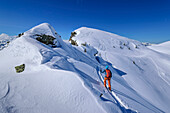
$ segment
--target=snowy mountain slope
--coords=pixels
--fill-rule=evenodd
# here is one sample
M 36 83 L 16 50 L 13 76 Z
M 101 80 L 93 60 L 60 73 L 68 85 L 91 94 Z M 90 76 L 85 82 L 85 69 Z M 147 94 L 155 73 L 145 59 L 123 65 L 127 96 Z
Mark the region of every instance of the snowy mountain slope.
M 80 28 L 74 31 L 77 33 L 76 37 L 73 37 L 73 39 L 77 41 L 78 45 L 82 45 L 81 44 L 86 42 L 86 43 L 91 45 L 91 43 L 93 47 L 97 48 L 102 51 L 108 51 L 113 50 L 113 48 L 119 48 L 125 51 L 131 49 L 133 50 L 135 48 L 140 48 L 138 47 L 142 48 L 145 47 L 142 43 L 137 41 L 126 38 L 118 35 L 102 31 L 90 28 L 89 28 L 84 27 Z M 116 50 L 118 49 L 114 49 Z
M 0 90 L 1 88 L 0 97 L 0 111 L 3 113 L 10 112 L 10 113 L 14 112 L 21 113 L 47 113 L 58 112 L 62 113 L 69 112 L 73 113 L 87 112 L 91 113 L 92 112 L 97 113 L 102 112 L 106 112 L 100 105 L 94 97 L 86 88 L 83 84 L 82 80 L 78 76 L 76 73 L 65 71 L 63 70 L 74 70 L 74 67 L 67 61 L 66 56 L 60 55 L 66 53 L 58 51 L 59 53 L 51 48 L 39 42 L 32 38 L 34 34 L 29 33 L 27 32 L 21 37 L 17 39 L 10 43 L 8 48 L 6 48 L 0 52 L 0 63 L 1 61 L 0 67 L 1 71 L 0 72 L 1 81 Z M 22 73 L 16 74 L 14 68 L 17 64 L 18 65 L 22 64 L 23 62 L 26 66 L 26 70 Z M 42 24 L 38 27 L 34 27 L 31 31 L 42 29 L 45 31 L 49 30 L 48 34 L 52 33 L 49 28 L 49 24 Z M 55 36 L 60 44 L 65 43 L 56 36 Z M 64 47 L 67 45 L 62 45 L 63 48 L 55 48 L 64 51 Z M 58 68 L 61 70 L 52 69 L 48 67 Z M 37 33 L 43 33 L 38 31 Z
M 7 47 L 8 43 L 17 37 L 15 36 L 9 36 L 6 34 L 2 33 L 0 36 L 0 50 L 1 50 L 6 47 Z
M 9 93 L 4 92 L 3 97 L 3 99 L 1 96 L 1 112 L 4 113 L 8 112 L 27 113 L 47 113 L 60 112 L 62 113 L 69 112 L 73 113 L 74 112 L 78 113 L 83 112 L 92 112 L 96 113 L 100 112 L 104 112 L 104 110 L 98 104 L 94 98 L 84 87 L 75 73 L 73 73 L 65 71 L 58 71 L 49 69 L 43 66 L 43 70 L 35 72 L 29 73 L 24 73 L 19 75 L 13 74 L 11 78 L 8 82 L 9 86 L 3 86 L 3 87 L 5 91 L 9 90 Z M 75 82 L 70 82 L 70 81 L 74 81 Z M 6 88 L 9 87 L 8 89 Z
M 138 41 L 136 41 L 114 35 L 118 37 L 116 41 L 113 40 L 117 49 L 115 49 L 118 53 L 109 55 L 109 51 L 111 51 L 110 46 L 105 40 L 99 40 L 106 34 L 95 29 L 94 32 L 98 31 L 96 34 L 100 34 L 101 37 L 97 40 L 100 42 L 96 42 L 97 47 L 92 44 L 84 46 L 73 46 L 66 42 L 64 42 L 56 32 L 53 27 L 46 23 L 43 23 L 27 31 L 20 37 L 10 43 L 8 47 L 0 51 L 0 93 L 0 112 L 5 113 L 14 113 L 12 112 L 21 113 L 49 113 L 58 112 L 63 113 L 67 112 L 76 113 L 102 113 L 106 112 L 108 113 L 119 112 L 117 113 L 126 112 L 144 112 L 148 113 L 157 112 L 165 112 L 168 110 L 167 106 L 169 98 L 165 97 L 170 93 L 166 83 L 165 84 L 162 78 L 160 83 L 162 90 L 166 90 L 167 95 L 165 95 L 165 91 L 161 92 L 155 82 L 145 85 L 148 89 L 146 91 L 147 94 L 154 93 L 154 97 L 153 98 L 140 92 L 146 89 L 139 90 L 140 85 L 144 84 L 143 82 L 149 81 L 151 77 L 148 77 L 148 81 L 144 78 L 142 78 L 141 71 L 138 62 L 138 58 L 143 57 L 142 60 L 145 64 L 145 51 L 141 52 L 136 50 L 141 49 L 150 51 Z M 107 63 L 114 74 L 112 80 L 112 89 L 116 95 L 114 95 L 106 91 L 103 85 L 99 71 L 100 69 L 104 68 Z M 40 35 L 44 34 L 55 37 L 54 41 L 56 46 L 55 48 L 44 44 L 36 40 L 37 34 Z M 14 67 L 25 63 L 26 68 L 24 72 L 17 74 Z M 78 36 L 84 36 L 88 39 L 92 36 L 77 30 L 78 35 L 72 38 L 77 38 L 77 42 L 79 42 Z M 152 101 L 162 94 L 164 98 L 159 99 L 156 101 Z M 103 57 L 95 57 L 94 55 L 97 51 Z M 131 65 L 132 59 L 136 61 L 136 65 Z M 109 62 L 113 63 L 111 60 L 115 60 L 113 67 Z M 89 28 L 85 28 L 84 32 L 88 32 Z M 133 81 L 139 79 L 139 84 Z M 167 99 L 164 104 L 161 99 Z M 156 68 L 152 64 L 150 69 Z M 110 33 L 106 35 L 111 36 L 113 35 Z M 130 70 L 135 69 L 136 73 Z M 101 92 L 104 95 L 100 98 Z M 120 48 L 118 44 L 121 44 L 122 48 Z M 86 48 L 87 52 L 82 51 Z M 159 54 L 152 51 L 155 55 Z M 146 71 L 147 74 L 152 71 Z M 148 91 L 153 88 L 153 91 Z M 160 93 L 155 94 L 155 91 Z M 133 54 L 137 55 L 135 58 Z M 109 37 L 107 40 L 110 42 Z M 105 44 L 101 43 L 105 41 Z M 158 105 L 162 103 L 162 106 Z M 93 36 L 95 39 L 96 35 Z M 135 75 L 139 73 L 136 77 Z M 161 76 L 157 78 L 163 77 Z
M 170 54 L 170 50 L 169 52 L 170 48 L 170 41 L 165 42 L 163 43 L 150 46 L 149 48 L 162 53 L 169 54 Z
M 0 97 L 0 109 L 2 113 L 10 112 L 25 113 L 36 112 L 43 113 L 59 112 L 63 113 L 68 112 L 76 113 L 85 112 L 91 113 L 92 112 L 97 113 L 102 112 L 106 112 L 110 113 L 114 111 L 121 112 L 121 110 L 117 104 L 111 101 L 104 101 L 100 99 L 99 94 L 105 89 L 98 80 L 96 69 L 98 62 L 94 59 L 92 59 L 73 47 L 69 44 L 64 43 L 57 35 L 53 33 L 52 27 L 48 24 L 44 23 L 24 33 L 22 37 L 18 38 L 11 43 L 10 43 L 8 47 L 0 51 L 0 70 L 1 68 L 0 75 L 1 81 L 0 90 L 1 88 Z M 40 34 L 45 32 L 43 31 L 50 31 L 45 33 L 48 35 L 53 35 L 60 46 L 52 48 L 35 40 L 35 34 Z M 26 67 L 24 72 L 16 74 L 14 67 L 24 63 Z M 107 98 L 110 100 L 113 98 L 106 93 Z M 83 71 L 88 72 L 87 70 L 91 70 L 91 72 L 85 73 Z M 83 69 L 86 64 L 86 71 Z M 73 71 L 69 72 L 66 71 Z
M 112 79 L 112 83 L 113 89 L 121 99 L 127 103 L 130 107 L 138 109 L 133 102 L 139 103 L 145 105 L 147 105 L 142 102 L 146 101 L 150 103 L 154 106 L 164 111 L 165 112 L 169 112 L 170 99 L 169 94 L 170 96 L 170 89 L 169 85 L 170 81 L 169 69 L 168 68 L 170 63 L 169 56 L 161 53 L 156 52 L 143 45 L 142 43 L 113 34 L 106 32 L 94 29 L 88 28 L 83 27 L 75 30 L 76 36 L 71 39 L 75 40 L 80 47 L 82 43 L 86 43 L 92 46 L 98 50 L 98 55 L 102 57 L 106 61 L 111 63 L 110 68 L 112 65 L 112 71 L 118 72 L 121 77 L 115 75 Z M 139 99 L 139 97 L 144 99 Z

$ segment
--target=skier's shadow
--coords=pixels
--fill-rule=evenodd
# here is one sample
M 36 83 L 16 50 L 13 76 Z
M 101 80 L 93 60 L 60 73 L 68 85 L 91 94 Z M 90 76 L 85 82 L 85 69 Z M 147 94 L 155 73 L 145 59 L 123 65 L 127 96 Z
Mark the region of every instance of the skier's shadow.
M 118 74 L 118 75 L 122 76 L 128 74 L 120 70 L 115 68 L 114 66 L 113 68 Z

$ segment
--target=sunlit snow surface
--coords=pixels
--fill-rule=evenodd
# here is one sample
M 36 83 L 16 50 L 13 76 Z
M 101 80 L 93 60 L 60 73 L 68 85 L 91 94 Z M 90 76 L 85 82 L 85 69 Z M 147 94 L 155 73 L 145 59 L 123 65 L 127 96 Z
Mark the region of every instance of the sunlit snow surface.
M 0 112 L 5 113 L 82 113 L 101 113 L 108 112 L 106 113 L 137 112 L 149 113 L 154 112 L 168 112 L 170 103 L 170 88 L 169 86 L 170 82 L 169 71 L 168 67 L 170 67 L 169 55 L 146 47 L 140 42 L 122 37 L 117 35 L 102 31 L 83 27 L 75 31 L 78 34 L 72 39 L 76 40 L 79 46 L 73 46 L 66 41 L 63 41 L 56 32 L 53 27 L 46 23 L 37 26 L 25 32 L 23 36 L 12 41 L 7 48 L 0 51 Z M 100 74 L 99 70 L 104 68 L 108 64 L 113 74 L 113 76 L 111 80 L 113 92 L 108 92 L 103 86 L 103 80 L 104 74 Z M 52 48 L 39 42 L 34 38 L 35 34 L 43 34 L 50 35 L 56 38 L 58 47 Z M 26 65 L 25 71 L 21 73 L 16 73 L 14 67 L 22 64 Z M 87 46 L 82 46 L 81 44 L 86 42 Z M 85 48 L 87 51 L 83 52 Z M 103 93 L 102 97 L 99 96 Z

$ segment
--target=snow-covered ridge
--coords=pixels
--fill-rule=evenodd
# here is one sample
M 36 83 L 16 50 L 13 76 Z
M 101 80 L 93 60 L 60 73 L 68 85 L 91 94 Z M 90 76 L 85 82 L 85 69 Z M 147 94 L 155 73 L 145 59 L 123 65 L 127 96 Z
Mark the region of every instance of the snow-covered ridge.
M 160 68 L 168 65 L 161 62 L 161 66 L 157 65 L 157 59 L 163 59 L 168 62 L 167 56 L 158 53 L 149 49 L 137 41 L 133 40 L 110 33 L 89 28 L 81 28 L 74 31 L 78 34 L 72 39 L 76 40 L 79 46 L 73 46 L 70 44 L 63 41 L 51 25 L 47 23 L 43 23 L 27 31 L 20 37 L 10 43 L 8 47 L 0 51 L 0 108 L 0 112 L 4 113 L 8 112 L 25 113 L 53 113 L 58 112 L 63 113 L 67 112 L 74 113 L 106 113 L 104 112 L 111 113 L 116 112 L 120 113 L 125 112 L 145 112 L 149 113 L 162 112 L 167 112 L 169 109 L 169 96 L 170 90 L 167 84 L 170 82 L 168 76 L 168 68 Z M 102 80 L 105 75 L 103 74 L 99 74 L 99 70 L 104 68 L 107 64 L 113 73 L 113 76 L 111 80 L 113 93 L 109 93 L 105 88 Z M 36 40 L 36 34 L 43 34 L 53 36 L 56 40 L 58 47 L 53 47 L 49 46 Z M 21 64 L 25 64 L 25 71 L 16 75 L 14 67 Z M 102 97 L 99 96 L 103 93 Z M 86 51 L 82 50 L 86 48 Z
M 141 42 L 126 38 L 127 37 L 124 37 L 111 33 L 95 29 L 83 27 L 81 28 L 80 28 L 74 31 L 78 34 L 76 36 L 71 39 L 75 40 L 78 44 L 78 45 L 82 45 L 81 44 L 86 42 L 88 44 L 93 44 L 92 46 L 96 48 L 97 49 L 104 51 L 111 51 L 115 49 L 116 48 L 123 49 L 128 50 L 126 49 L 133 50 L 139 48 L 143 48 L 144 46 Z
M 24 33 L 27 35 L 34 35 L 38 33 L 40 34 L 44 34 L 54 36 L 58 36 L 59 37 L 59 35 L 57 35 L 57 33 L 53 27 L 47 23 L 43 23 L 41 24 L 36 26 L 29 30 Z
M 165 42 L 157 45 L 161 46 L 170 47 L 170 41 Z

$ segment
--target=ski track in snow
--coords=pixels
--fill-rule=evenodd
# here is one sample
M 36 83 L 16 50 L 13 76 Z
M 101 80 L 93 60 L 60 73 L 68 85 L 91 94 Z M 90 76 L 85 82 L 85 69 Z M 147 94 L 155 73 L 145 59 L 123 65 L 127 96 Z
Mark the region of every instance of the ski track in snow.
M 119 107 L 122 111 L 123 112 L 128 113 L 126 112 L 136 113 L 138 112 L 134 110 L 130 110 L 133 108 L 128 108 L 128 106 L 123 103 L 119 98 L 112 90 L 111 94 L 110 92 L 107 88 L 107 90 L 109 93 L 113 98 L 116 102 Z M 104 84 L 104 79 L 102 77 L 100 72 L 99 71 L 98 75 L 102 83 Z M 108 88 L 108 85 L 107 86 Z
M 7 89 L 5 90 L 7 90 L 5 95 L 2 97 L 0 99 L 1 100 L 5 98 L 6 98 L 10 91 L 10 86 L 8 82 L 7 87 Z
M 135 113 L 139 111 L 134 110 L 131 108 L 129 108 L 129 106 L 125 104 L 124 103 L 116 94 L 116 93 L 121 95 L 127 98 L 132 100 L 137 103 L 143 106 L 148 109 L 149 109 L 154 112 L 156 112 L 151 108 L 150 108 L 147 106 L 136 100 L 131 97 L 130 97 L 123 93 L 112 88 L 112 92 L 110 92 L 107 88 L 107 90 L 112 97 L 113 97 L 117 104 L 120 108 L 122 111 L 122 112 L 126 112 L 124 113 L 129 112 Z M 99 70 L 98 69 L 99 73 L 100 74 L 98 74 L 100 79 L 103 84 L 104 84 L 104 80 Z M 154 106 L 153 105 L 154 108 L 163 113 L 165 111 L 163 111 L 158 108 Z M 108 88 L 108 85 L 107 86 Z

